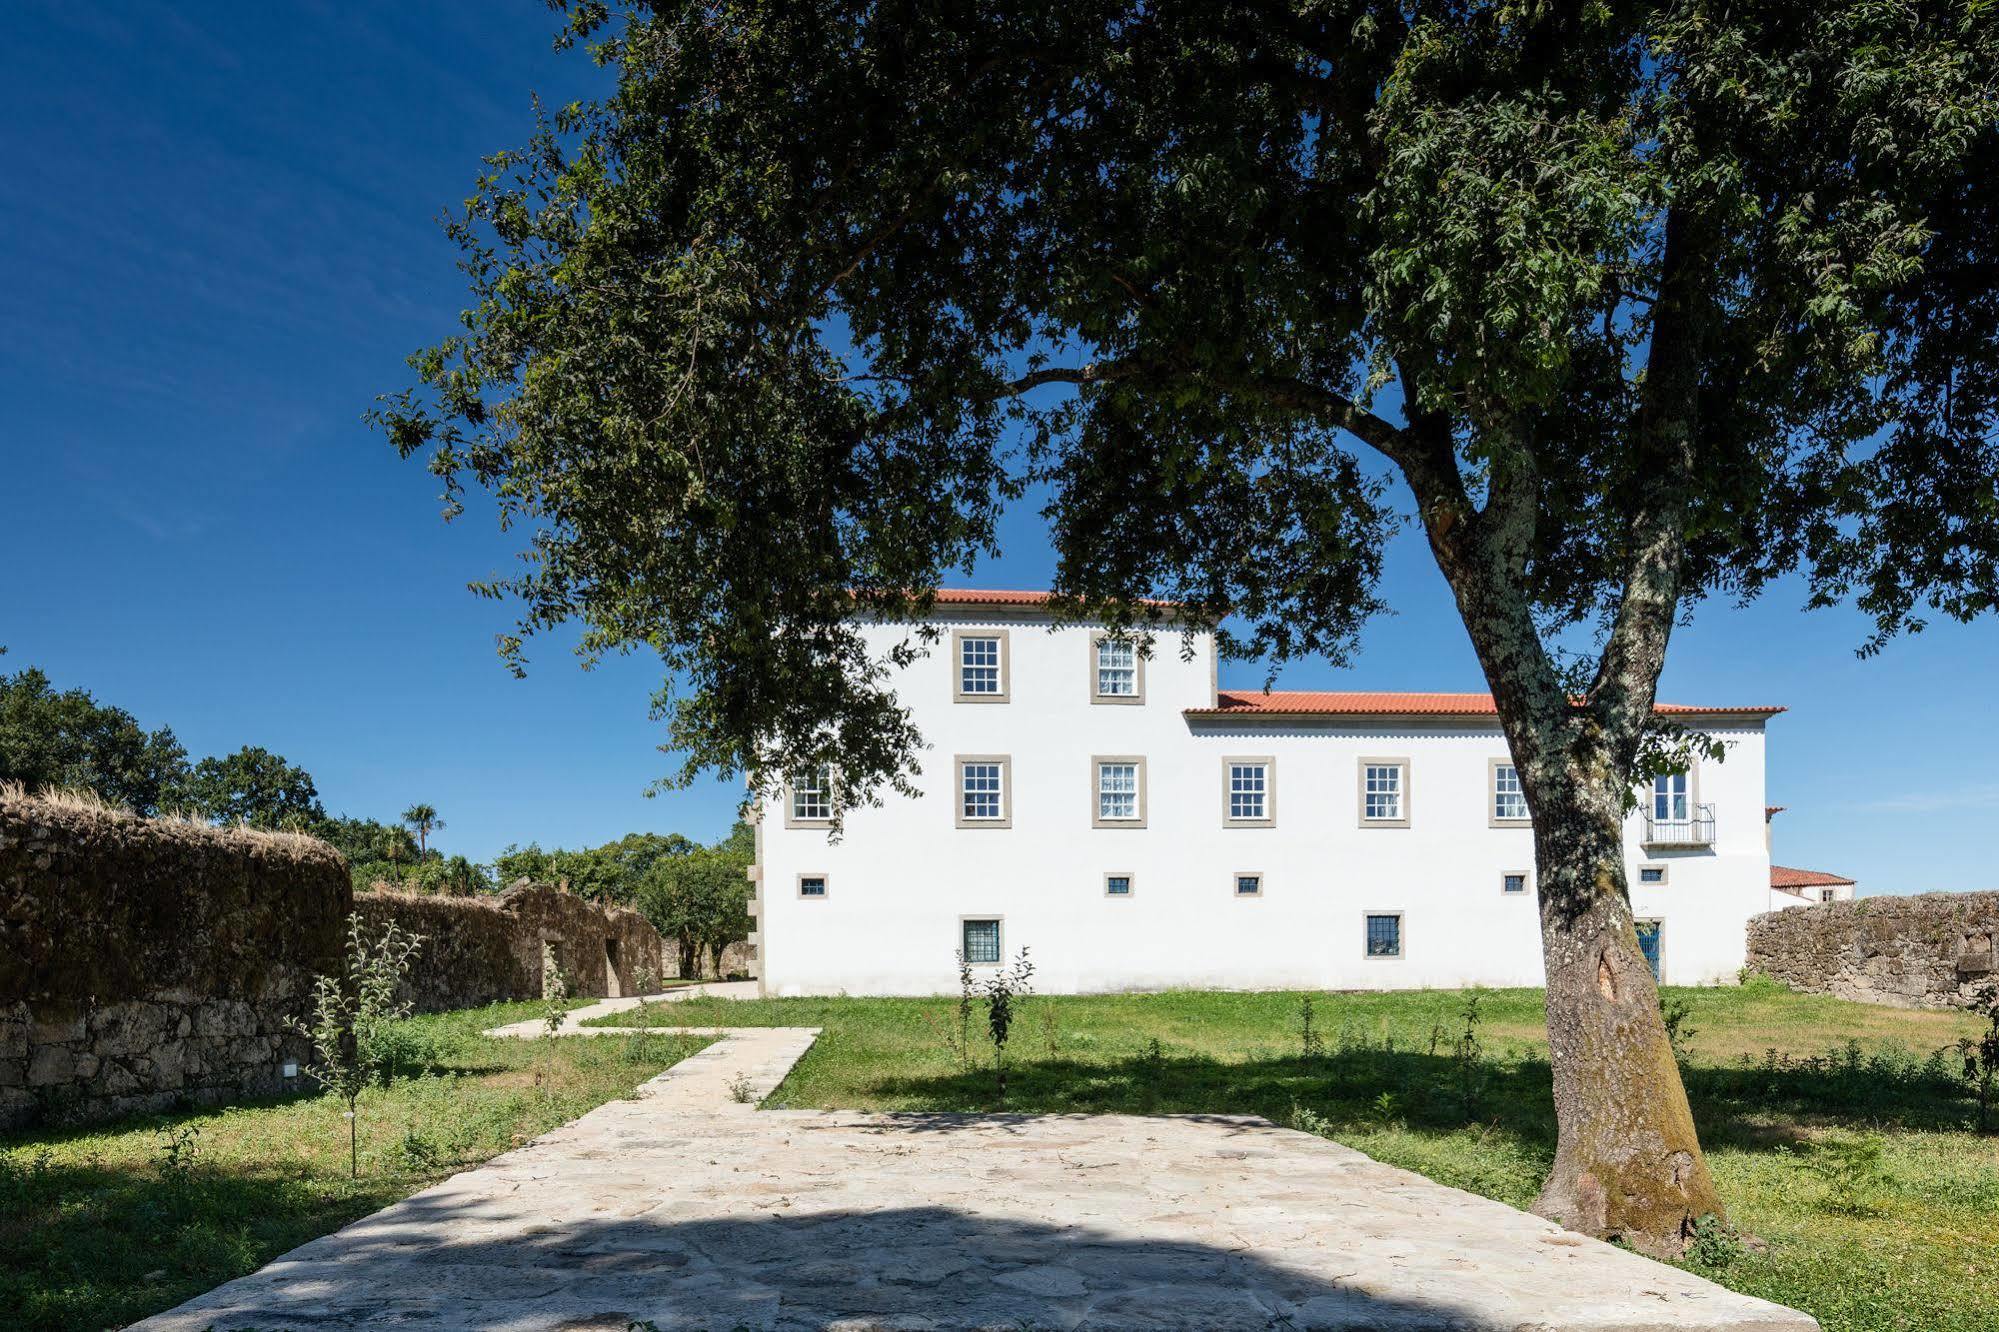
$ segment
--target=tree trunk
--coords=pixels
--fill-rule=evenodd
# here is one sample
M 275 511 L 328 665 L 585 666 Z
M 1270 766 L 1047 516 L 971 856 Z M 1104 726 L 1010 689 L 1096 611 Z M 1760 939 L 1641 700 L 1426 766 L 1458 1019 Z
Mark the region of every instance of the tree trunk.
M 1679 1070 L 1663 1022 L 1654 979 L 1639 946 L 1626 884 L 1622 838 L 1623 794 L 1615 781 L 1581 771 L 1571 763 L 1541 777 L 1534 824 L 1546 978 L 1545 998 L 1558 1134 L 1556 1159 L 1533 1210 L 1565 1226 L 1604 1238 L 1617 1238 L 1654 1257 L 1679 1257 L 1699 1217 L 1725 1213 L 1703 1157 Z

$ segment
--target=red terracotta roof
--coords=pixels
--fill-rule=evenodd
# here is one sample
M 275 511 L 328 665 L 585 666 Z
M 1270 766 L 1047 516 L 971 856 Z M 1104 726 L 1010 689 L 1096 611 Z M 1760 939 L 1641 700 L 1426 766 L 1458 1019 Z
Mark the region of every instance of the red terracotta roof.
M 1765 808 L 1766 821 L 1777 813 L 1784 812 L 1787 807 L 1771 805 L 1766 805 Z
M 938 588 L 934 593 L 934 602 L 939 605 L 997 606 L 1027 607 L 1047 605 L 1054 596 L 1049 591 L 1019 590 Z M 1174 602 L 1141 598 L 1137 604 L 1166 607 L 1180 604 Z
M 1855 880 L 1824 872 L 1779 866 L 1772 864 L 1771 869 L 1771 887 L 1788 891 L 1807 887 L 1852 886 Z
M 1215 706 L 1184 709 L 1187 716 L 1269 715 L 1494 716 L 1498 712 L 1490 693 L 1423 693 L 1306 691 L 1219 691 Z M 1785 710 L 1780 706 L 1709 707 L 1664 703 L 1655 705 L 1655 712 L 1666 715 L 1715 714 L 1770 716 Z

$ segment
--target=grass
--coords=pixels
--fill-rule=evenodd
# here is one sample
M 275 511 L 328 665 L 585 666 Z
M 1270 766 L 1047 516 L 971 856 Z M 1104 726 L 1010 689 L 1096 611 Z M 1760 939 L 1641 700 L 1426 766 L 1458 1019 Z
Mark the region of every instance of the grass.
M 1722 1234 L 1690 1268 L 1724 1285 L 1807 1310 L 1830 1332 L 1968 1332 L 1999 1327 L 1999 1140 L 1971 1133 L 1972 1108 L 1952 1046 L 1978 1026 L 1969 1014 L 1883 1009 L 1757 984 L 1734 988 L 1665 991 L 1665 1003 L 1686 1006 L 1685 1076 L 1708 1155 L 1735 1224 L 1755 1239 L 1745 1250 Z M 1257 1114 L 1334 1137 L 1380 1159 L 1522 1208 L 1531 1204 L 1553 1153 L 1554 1131 L 1539 990 L 1483 991 L 1479 1029 L 1486 1057 L 1468 1068 L 1451 1057 L 1466 995 L 1452 991 L 1312 995 L 1319 1050 L 1306 1053 L 1299 993 L 1195 992 L 1027 999 L 1008 1045 L 1009 1111 Z M 949 1046 L 957 1025 L 955 1000 L 821 999 L 733 1001 L 696 997 L 646 1015 L 656 1024 L 819 1025 L 825 1034 L 767 1103 L 772 1106 L 950 1111 L 996 1110 L 990 1048 L 973 1016 L 974 1064 L 968 1069 Z
M 669 1035 L 530 1042 L 482 1038 L 483 1028 L 542 1016 L 542 1003 L 521 1003 L 415 1018 L 403 1026 L 403 1074 L 364 1095 L 359 1105 L 360 1176 L 350 1180 L 346 1126 L 339 1101 L 319 1096 L 169 1115 L 113 1125 L 0 1137 L 0 1329 L 86 1329 L 118 1326 L 180 1303 L 462 1168 L 513 1148 L 607 1101 L 631 1094 L 640 1082 L 708 1044 L 707 1039 Z

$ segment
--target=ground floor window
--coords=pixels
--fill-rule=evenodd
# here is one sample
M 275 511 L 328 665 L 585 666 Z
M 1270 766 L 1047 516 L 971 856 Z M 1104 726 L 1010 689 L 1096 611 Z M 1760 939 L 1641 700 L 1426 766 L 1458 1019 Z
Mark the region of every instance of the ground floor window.
M 1402 956 L 1402 917 L 1400 913 L 1367 914 L 1365 921 L 1366 955 L 1371 958 L 1394 958 Z
M 820 874 L 801 874 L 798 879 L 798 895 L 802 898 L 823 898 L 827 896 L 827 876 Z
M 1663 866 L 1641 866 L 1639 870 L 1639 883 L 1646 885 L 1659 885 L 1667 882 L 1667 869 Z
M 964 959 L 971 964 L 998 964 L 1001 960 L 1001 945 L 1000 922 L 997 918 L 968 918 L 962 921 L 962 948 Z
M 1507 895 L 1521 895 L 1526 893 L 1528 876 L 1525 872 L 1507 872 L 1502 875 L 1502 892 Z
M 1640 949 L 1655 980 L 1662 980 L 1663 930 L 1663 921 L 1656 920 L 1639 920 L 1635 922 Z
M 1110 873 L 1105 876 L 1105 892 L 1108 897 L 1129 897 L 1132 892 L 1132 876 L 1127 873 Z
M 1234 878 L 1235 896 L 1261 896 L 1263 881 L 1260 873 L 1238 873 Z

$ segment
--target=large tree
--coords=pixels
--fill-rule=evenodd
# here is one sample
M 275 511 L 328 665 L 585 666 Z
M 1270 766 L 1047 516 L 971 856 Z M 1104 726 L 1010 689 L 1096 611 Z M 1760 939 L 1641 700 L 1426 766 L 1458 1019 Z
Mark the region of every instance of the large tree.
M 244 823 L 263 828 L 293 828 L 307 832 L 326 818 L 310 773 L 260 746 L 246 746 L 232 754 L 205 758 L 193 768 L 188 790 L 196 809 L 220 823 Z
M 31 666 L 11 675 L 0 674 L 0 781 L 16 781 L 33 792 L 49 787 L 81 787 L 142 815 L 151 816 L 183 796 L 189 773 L 185 751 L 168 727 L 146 732 L 124 708 L 100 704 L 85 689 L 56 690 L 45 673 Z
M 1994 490 L 1995 9 L 1977 2 L 1866 0 L 1561 4 L 1304 0 L 1278 5 L 1051 0 L 980 6 L 806 0 L 620 5 L 574 0 L 564 30 L 616 73 L 615 92 L 542 120 L 525 149 L 497 155 L 452 229 L 475 297 L 459 333 L 413 360 L 420 383 L 378 413 L 398 449 L 426 454 L 453 502 L 475 483 L 528 538 L 524 571 L 483 588 L 523 603 L 509 658 L 536 632 L 579 619 L 586 654 L 650 645 L 670 670 L 658 703 L 689 766 L 747 772 L 759 789 L 823 761 L 839 766 L 843 799 L 908 785 L 919 740 L 851 617 L 922 612 L 924 588 L 993 547 L 996 514 L 1030 482 L 1044 485 L 1061 589 L 1078 609 L 1133 624 L 1147 595 L 1183 601 L 1235 656 L 1343 658 L 1372 610 L 1383 537 L 1410 510 L 1455 595 L 1534 814 L 1559 1149 L 1538 1207 L 1571 1226 L 1671 1252 L 1702 1213 L 1721 1213 L 1633 930 L 1620 833 L 1632 786 L 1660 757 L 1653 693 L 1674 624 L 1706 595 L 1748 596 L 1797 571 L 1815 603 L 1855 598 L 1885 635 L 1995 604 L 1999 506 Z

